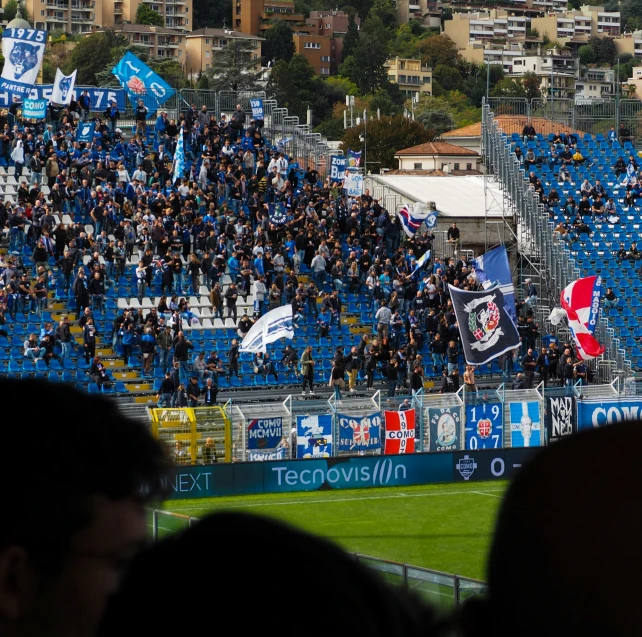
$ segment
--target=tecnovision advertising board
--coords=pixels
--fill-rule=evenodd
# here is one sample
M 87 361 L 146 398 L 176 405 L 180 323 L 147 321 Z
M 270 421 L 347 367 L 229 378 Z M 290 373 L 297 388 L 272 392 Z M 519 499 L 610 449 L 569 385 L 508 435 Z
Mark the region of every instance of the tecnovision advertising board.
M 285 493 L 324 490 L 339 490 L 471 481 L 510 479 L 534 449 L 491 449 L 487 450 L 365 457 L 338 457 L 253 463 L 223 464 L 207 466 L 179 467 L 169 483 L 170 499 L 184 499 L 266 493 Z

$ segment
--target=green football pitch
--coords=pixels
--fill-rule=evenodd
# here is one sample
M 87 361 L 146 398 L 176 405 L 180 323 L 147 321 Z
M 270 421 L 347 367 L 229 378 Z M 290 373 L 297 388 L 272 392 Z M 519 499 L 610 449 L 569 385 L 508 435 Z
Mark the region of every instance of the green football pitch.
M 506 486 L 504 482 L 478 482 L 410 487 L 281 494 L 273 494 L 165 502 L 162 510 L 197 518 L 214 511 L 233 510 L 274 517 L 334 541 L 349 551 L 477 579 L 485 579 L 485 562 L 496 517 Z M 187 520 L 167 515 L 158 515 L 158 532 L 160 537 L 185 527 Z

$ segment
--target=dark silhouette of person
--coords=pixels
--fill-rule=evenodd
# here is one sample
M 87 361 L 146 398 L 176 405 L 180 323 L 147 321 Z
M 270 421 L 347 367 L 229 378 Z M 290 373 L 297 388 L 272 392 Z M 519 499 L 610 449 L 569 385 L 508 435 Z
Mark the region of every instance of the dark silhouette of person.
M 445 625 L 435 622 L 433 612 L 411 595 L 384 582 L 377 574 L 331 543 L 271 519 L 235 512 L 225 512 L 209 515 L 185 531 L 168 537 L 138 556 L 127 573 L 119 591 L 111 600 L 99 633 L 100 637 L 149 634 L 158 637 L 173 637 L 186 631 L 186 609 L 191 608 L 188 631 L 193 634 L 209 634 L 213 628 L 213 615 L 205 609 L 217 609 L 221 621 L 234 621 L 234 633 L 240 635 L 254 635 L 265 626 L 273 626 L 281 636 L 314 637 L 367 635 L 371 636 L 402 637 L 441 635 Z M 195 586 L 180 583 L 199 582 Z
M 502 503 L 491 547 L 488 565 L 489 594 L 486 601 L 476 600 L 465 606 L 462 615 L 462 633 L 469 636 L 518 637 L 629 637 L 642 634 L 638 610 L 640 596 L 638 582 L 642 567 L 642 475 L 637 462 L 637 450 L 642 448 L 642 421 L 612 425 L 571 436 L 536 453 L 513 480 Z

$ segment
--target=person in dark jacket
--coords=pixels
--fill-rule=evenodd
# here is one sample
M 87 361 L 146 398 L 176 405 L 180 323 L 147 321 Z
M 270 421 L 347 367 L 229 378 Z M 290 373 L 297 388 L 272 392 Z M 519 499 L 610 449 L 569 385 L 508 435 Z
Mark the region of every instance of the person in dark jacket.
M 183 331 L 179 331 L 173 343 L 174 349 L 174 360 L 179 363 L 180 378 L 183 382 L 187 382 L 188 372 L 188 363 L 189 351 L 194 348 L 193 344 L 185 338 L 185 335 Z
M 153 334 L 153 331 L 151 327 L 147 327 L 144 334 L 141 339 L 141 348 L 143 361 L 142 362 L 142 371 L 143 375 L 148 375 L 152 373 L 152 369 L 156 347 L 156 339 Z
M 79 270 L 78 275 L 73 285 L 73 291 L 76 301 L 76 321 L 80 318 L 81 313 L 84 308 L 89 306 L 89 292 L 86 284 L 85 275 L 83 270 Z
M 128 323 L 126 328 L 121 331 L 121 341 L 123 348 L 123 360 L 125 365 L 128 366 L 132 351 L 138 342 L 138 336 L 135 330 L 134 323 Z
M 83 343 L 85 359 L 88 365 L 95 355 L 97 331 L 94 322 L 93 317 L 89 317 L 83 328 Z

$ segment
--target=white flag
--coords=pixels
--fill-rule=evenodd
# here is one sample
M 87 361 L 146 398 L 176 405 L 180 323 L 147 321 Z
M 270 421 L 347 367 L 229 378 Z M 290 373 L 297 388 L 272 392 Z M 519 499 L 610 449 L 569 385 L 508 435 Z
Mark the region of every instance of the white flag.
M 0 82 L 0 90 L 22 97 L 29 97 L 29 93 L 36 81 L 43 57 L 46 40 L 46 31 L 18 28 L 6 28 L 2 34 L 2 49 L 4 61 Z
M 292 308 L 291 304 L 287 304 L 269 312 L 261 317 L 251 328 L 244 338 L 240 348 L 240 352 L 260 352 L 265 353 L 267 350 L 266 346 L 282 338 L 292 339 L 294 337 Z
M 74 70 L 72 74 L 66 77 L 59 68 L 57 70 L 50 101 L 57 104 L 65 105 L 69 105 L 72 98 L 76 78 L 77 70 Z

